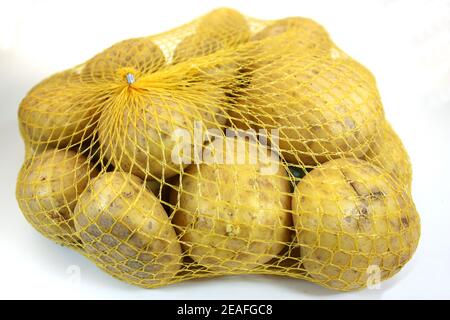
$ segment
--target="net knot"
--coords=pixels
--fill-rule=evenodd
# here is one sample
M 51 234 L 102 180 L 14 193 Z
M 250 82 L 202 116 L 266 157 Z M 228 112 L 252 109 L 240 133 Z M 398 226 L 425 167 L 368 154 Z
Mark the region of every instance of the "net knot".
M 139 75 L 138 71 L 132 68 L 131 68 L 125 67 L 127 68 L 121 68 L 117 70 L 117 74 L 120 81 L 127 81 L 125 82 L 129 85 L 133 85 L 136 81 Z
M 135 78 L 133 74 L 131 73 L 127 73 L 126 75 L 126 79 L 128 83 L 129 84 L 133 84 L 135 82 Z

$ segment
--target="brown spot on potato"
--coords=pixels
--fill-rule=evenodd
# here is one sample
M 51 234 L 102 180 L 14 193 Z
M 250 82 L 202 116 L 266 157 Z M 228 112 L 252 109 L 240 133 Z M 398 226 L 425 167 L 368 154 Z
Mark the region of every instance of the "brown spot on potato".
M 374 191 L 376 192 L 371 192 L 368 196 L 370 199 L 379 200 L 387 196 L 386 195 L 384 192 L 380 191 Z
M 359 207 L 359 212 L 360 216 L 367 217 L 368 215 L 368 209 L 366 204 L 361 204 Z
M 124 191 L 126 192 L 122 192 L 122 195 L 126 198 L 131 198 L 133 194 L 133 192 L 131 191 Z
M 401 223 L 402 221 L 403 226 L 408 227 L 409 227 L 409 220 L 408 218 L 404 216 L 404 217 L 401 218 Z

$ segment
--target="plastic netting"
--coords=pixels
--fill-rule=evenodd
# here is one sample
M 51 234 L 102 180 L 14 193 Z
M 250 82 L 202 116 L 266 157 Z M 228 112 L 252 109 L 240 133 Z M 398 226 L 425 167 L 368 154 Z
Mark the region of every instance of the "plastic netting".
M 17 180 L 17 200 L 27 220 L 46 237 L 80 252 L 113 276 L 138 286 L 155 287 L 194 278 L 234 274 L 273 274 L 305 279 L 334 289 L 347 290 L 365 287 L 392 276 L 404 266 L 416 249 L 420 233 L 420 221 L 411 197 L 411 165 L 402 143 L 385 118 L 375 80 L 371 73 L 334 44 L 323 27 L 310 19 L 295 17 L 272 21 L 264 21 L 244 16 L 232 9 L 218 9 L 183 26 L 162 34 L 119 42 L 80 65 L 47 78 L 33 88 L 21 102 L 19 110 L 20 129 L 26 146 L 26 158 Z

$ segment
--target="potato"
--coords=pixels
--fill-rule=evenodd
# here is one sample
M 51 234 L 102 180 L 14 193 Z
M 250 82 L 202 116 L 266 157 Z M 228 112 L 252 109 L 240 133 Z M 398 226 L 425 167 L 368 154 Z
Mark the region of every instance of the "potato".
M 292 164 L 315 165 L 335 158 L 346 157 L 360 157 L 365 154 L 378 133 L 377 128 L 384 118 L 384 114 L 374 78 L 363 66 L 350 59 L 332 60 L 320 54 L 310 53 L 295 51 L 264 67 L 254 70 L 249 87 L 243 90 L 237 101 L 238 108 L 233 116 L 240 124 L 241 129 L 254 128 L 279 129 L 279 144 L 283 157 Z
M 61 148 L 74 145 L 90 137 L 95 127 L 95 122 L 97 118 L 98 108 L 105 99 L 101 93 L 97 93 L 89 87 L 85 87 L 81 85 L 79 77 L 70 70 L 56 74 L 43 81 L 32 89 L 20 103 L 18 116 L 21 132 L 26 142 L 35 148 L 43 149 L 47 146 L 51 146 Z
M 27 220 L 40 232 L 47 237 L 65 244 L 75 243 L 78 239 L 74 236 L 73 213 L 78 197 L 85 188 L 90 178 L 97 174 L 96 170 L 90 166 L 88 161 L 85 157 L 70 150 L 57 150 L 51 149 L 26 160 L 20 171 L 17 182 L 16 192 L 19 205 Z
M 233 52 L 228 51 L 216 56 L 193 61 L 189 59 L 205 56 L 213 53 L 224 47 L 224 43 L 219 39 L 196 34 L 184 38 L 176 48 L 173 57 L 173 64 L 177 64 L 185 61 L 189 61 L 190 70 L 187 71 L 186 77 L 190 83 L 194 82 L 201 83 L 212 83 L 227 90 L 231 90 L 232 86 L 236 81 L 237 74 L 239 67 L 237 59 Z
M 201 34 L 209 38 L 214 38 L 219 39 L 223 42 L 225 46 L 230 46 L 248 41 L 250 34 L 250 30 L 245 17 L 235 10 L 227 8 L 221 8 L 212 11 L 200 19 L 196 30 L 198 34 Z
M 291 17 L 283 19 L 277 20 L 250 38 L 254 46 L 248 46 L 247 51 L 240 54 L 245 58 L 245 69 L 249 70 L 249 76 L 252 76 L 251 72 L 254 70 L 268 67 L 276 61 L 283 58 L 290 53 L 299 53 L 304 55 L 305 52 L 318 50 L 327 56 L 333 44 L 327 32 L 322 26 L 310 19 L 299 17 Z
M 216 138 L 206 149 L 204 153 L 211 155 L 203 159 L 204 163 L 188 167 L 182 176 L 179 193 L 172 192 L 171 201 L 175 206 L 174 222 L 178 227 L 182 242 L 188 255 L 199 264 L 214 272 L 246 271 L 260 266 L 275 257 L 284 247 L 290 236 L 289 229 L 291 225 L 289 183 L 285 169 L 278 160 L 278 154 L 274 155 L 270 154 L 265 147 L 233 138 Z M 223 163 L 223 154 L 227 155 L 229 162 Z M 261 154 L 257 157 L 252 151 L 256 150 Z
M 150 192 L 146 190 L 142 180 L 132 175 L 120 172 L 109 172 L 101 175 L 92 181 L 81 195 L 75 209 L 75 227 L 81 238 L 87 253 L 103 268 L 110 271 L 114 276 L 142 286 L 154 286 L 163 284 L 173 279 L 181 265 L 181 249 L 176 234 L 166 213 L 157 198 Z
M 266 99 L 270 101 L 272 97 L 278 98 L 278 94 L 282 95 L 282 92 L 274 92 L 277 88 L 270 88 L 271 84 L 282 86 L 284 80 L 294 86 L 298 72 L 294 61 L 305 57 L 308 52 L 315 51 L 324 56 L 328 56 L 333 44 L 326 31 L 322 26 L 309 19 L 298 17 L 291 17 L 275 21 L 251 37 L 250 44 L 238 50 L 239 62 L 241 72 L 239 82 L 241 86 L 234 89 L 232 103 L 233 107 L 228 111 L 230 125 L 235 128 L 247 130 L 255 127 L 257 121 L 261 115 L 259 111 L 261 103 L 252 107 L 254 98 L 259 99 L 263 104 Z M 291 73 L 291 79 L 280 79 L 280 77 L 288 78 Z M 262 83 L 266 87 L 259 87 Z
M 327 50 L 331 47 L 332 43 L 327 32 L 321 25 L 310 19 L 299 17 L 289 17 L 283 19 L 277 20 L 253 36 L 250 40 L 257 41 L 272 37 L 278 36 L 287 32 L 289 32 L 291 36 L 291 41 L 295 42 L 296 45 L 308 49 L 312 49 L 319 48 Z M 266 42 L 265 45 L 270 46 L 270 42 Z
M 196 34 L 193 34 L 183 39 L 177 46 L 174 52 L 173 59 L 173 63 L 176 64 L 188 60 L 192 58 L 203 56 L 210 54 L 224 47 L 221 40 L 213 37 L 208 37 Z
M 194 34 L 187 36 L 177 45 L 173 57 L 174 64 L 196 57 L 208 55 L 220 49 L 242 43 L 248 41 L 250 34 L 249 27 L 244 17 L 239 12 L 232 9 L 223 8 L 214 10 L 200 19 L 197 26 Z
M 165 57 L 161 49 L 148 38 L 135 38 L 129 39 L 119 42 L 95 56 L 86 63 L 82 71 L 83 78 L 91 81 L 106 80 L 125 80 L 126 72 L 119 71 L 128 71 L 134 74 L 135 78 L 141 75 L 152 73 L 158 70 L 165 65 Z
M 226 49 L 248 41 L 250 34 L 249 27 L 244 17 L 237 11 L 230 9 L 217 9 L 206 15 L 199 20 L 195 33 L 184 38 L 177 46 L 174 52 L 173 59 L 174 64 L 189 60 L 193 58 L 209 55 L 221 49 Z M 214 81 L 220 86 L 231 91 L 236 82 L 237 73 L 240 67 L 238 57 L 234 52 L 226 51 L 222 55 L 213 57 L 195 62 L 191 62 L 192 70 L 189 74 L 190 81 Z
M 112 112 L 105 113 L 100 117 L 98 133 L 102 154 L 111 161 L 114 166 L 122 171 L 130 172 L 144 179 L 167 179 L 177 174 L 193 160 L 192 143 L 189 149 L 190 153 L 179 158 L 178 148 L 184 143 L 175 138 L 178 131 L 184 130 L 191 142 L 193 142 L 195 128 L 198 123 L 200 129 L 219 128 L 227 119 L 222 115 L 224 106 L 224 94 L 220 88 L 204 84 L 197 87 L 193 86 L 188 89 L 155 91 L 146 96 L 142 96 L 126 104 L 120 103 L 114 105 L 117 109 Z
M 409 157 L 400 139 L 389 123 L 386 121 L 380 138 L 373 142 L 363 158 L 364 159 L 374 164 L 388 172 L 388 173 L 409 190 L 412 180 L 412 169 Z
M 417 246 L 420 233 L 420 223 L 418 214 L 410 196 L 403 188 L 396 188 L 396 184 L 388 173 L 365 161 L 352 159 L 340 159 L 327 162 L 306 175 L 298 185 L 294 193 L 292 201 L 293 218 L 301 249 L 303 266 L 313 281 L 333 289 L 348 290 L 364 287 L 379 277 L 382 280 L 389 278 L 400 270 L 411 257 Z

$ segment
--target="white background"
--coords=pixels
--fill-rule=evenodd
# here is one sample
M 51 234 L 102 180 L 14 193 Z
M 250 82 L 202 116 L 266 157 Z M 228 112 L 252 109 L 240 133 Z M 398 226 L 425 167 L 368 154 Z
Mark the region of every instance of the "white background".
M 180 298 L 287 299 L 408 298 L 450 298 L 450 176 L 449 172 L 450 104 L 450 1 L 383 0 L 379 1 L 176 1 L 169 0 L 153 1 L 9 1 L 0 3 L 0 254 L 0 298 L 101 298 L 176 299 Z M 338 45 L 373 71 L 377 79 L 387 116 L 403 140 L 412 160 L 414 172 L 413 195 L 422 219 L 422 236 L 418 250 L 410 263 L 393 279 L 382 283 L 380 290 L 366 290 L 348 293 L 336 293 L 306 282 L 287 278 L 260 276 L 241 276 L 192 281 L 157 289 L 145 290 L 122 283 L 103 273 L 81 255 L 54 244 L 33 230 L 20 213 L 15 198 L 15 180 L 23 158 L 23 144 L 19 136 L 16 117 L 18 104 L 33 84 L 52 73 L 80 63 L 99 51 L 122 39 L 158 33 L 181 24 L 219 6 L 233 7 L 251 16 L 262 18 L 278 18 L 295 15 L 310 17 L 324 25 Z M 77 282 L 76 270 L 81 272 Z

